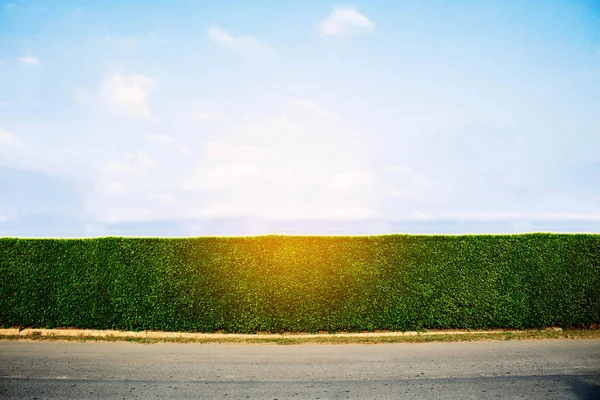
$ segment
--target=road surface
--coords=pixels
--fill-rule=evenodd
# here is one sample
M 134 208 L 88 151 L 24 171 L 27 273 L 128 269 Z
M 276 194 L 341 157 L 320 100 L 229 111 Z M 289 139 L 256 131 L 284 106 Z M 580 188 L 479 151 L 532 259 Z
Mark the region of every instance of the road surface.
M 521 399 L 600 399 L 600 340 L 532 340 L 524 341 L 354 345 L 315 345 L 177 344 L 173 343 L 141 344 L 118 342 L 32 342 L 0 341 L 0 399 L 203 399 L 207 398 L 232 399 L 447 399 L 451 398 L 490 399 L 504 398 Z

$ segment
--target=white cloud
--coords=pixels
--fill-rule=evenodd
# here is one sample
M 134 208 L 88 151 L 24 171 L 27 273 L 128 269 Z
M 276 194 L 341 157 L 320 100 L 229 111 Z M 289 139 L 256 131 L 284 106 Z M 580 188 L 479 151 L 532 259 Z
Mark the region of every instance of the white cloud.
M 233 162 L 237 160 L 250 160 L 255 158 L 259 158 L 265 154 L 265 150 L 259 146 L 251 145 L 236 145 L 217 140 L 207 141 L 204 147 L 204 151 L 207 157 L 214 159 L 219 159 Z
M 448 195 L 434 181 L 423 174 L 406 165 L 396 165 L 385 166 L 378 170 L 381 177 L 380 183 L 381 187 L 385 194 L 386 211 L 386 215 L 393 218 L 404 218 L 416 209 L 414 207 L 422 207 L 426 204 L 428 205 L 434 202 L 443 202 Z
M 156 33 L 152 33 L 128 35 L 110 33 L 99 38 L 99 43 L 114 52 L 115 51 L 133 54 L 142 48 L 146 47 L 162 45 L 166 43 L 165 38 Z
M 91 104 L 94 99 L 92 94 L 87 88 L 79 86 L 76 86 L 73 91 L 73 95 L 78 104 L 87 105 Z
M 0 128 L 0 151 L 1 151 L 7 148 L 13 142 L 14 138 L 14 134 L 7 130 Z
M 177 141 L 172 137 L 168 135 L 160 134 L 156 134 L 154 135 L 150 135 L 146 136 L 146 140 L 169 145 L 175 148 L 175 149 L 183 154 L 188 155 L 192 152 L 190 148 L 181 143 Z
M 192 152 L 192 151 L 189 147 L 177 142 L 175 143 L 174 144 L 175 148 L 181 153 L 186 155 L 190 155 Z
M 292 98 L 287 101 L 287 105 L 293 108 L 309 110 L 326 119 L 339 119 L 339 116 L 335 113 L 328 109 L 307 98 Z
M 112 160 L 105 163 L 105 169 L 109 172 L 118 173 L 116 174 L 125 173 L 141 173 L 141 171 L 137 168 L 127 161 L 118 161 Z
M 235 184 L 250 176 L 258 174 L 259 170 L 256 166 L 245 164 L 231 164 L 227 165 L 221 165 L 211 169 L 197 169 L 189 176 L 181 182 L 181 186 L 186 190 L 192 191 L 209 189 Z
M 373 146 L 368 137 L 359 134 L 340 120 L 326 121 L 314 112 L 295 115 L 286 109 L 284 113 L 233 126 L 205 142 L 199 155 L 197 163 L 180 182 L 180 187 L 186 191 L 186 196 L 192 196 L 199 201 L 189 208 L 196 210 L 194 216 L 241 216 L 272 219 L 346 219 L 369 218 L 376 215 L 383 192 L 371 167 Z M 298 100 L 297 105 L 312 107 L 312 103 Z
M 174 196 L 168 193 L 164 192 L 160 192 L 158 193 L 153 193 L 149 195 L 149 199 L 157 201 L 163 203 L 167 203 L 172 204 L 177 203 L 177 201 Z
M 187 203 L 194 205 L 196 200 L 193 195 L 184 196 L 180 199 L 175 197 L 182 191 L 178 188 L 174 188 L 173 183 L 180 179 L 181 167 L 189 164 L 185 159 L 172 152 L 169 157 L 171 143 L 170 136 L 164 135 L 151 135 L 163 148 L 167 146 L 166 151 L 158 147 L 151 153 L 144 151 L 134 151 L 123 154 L 99 165 L 93 176 L 93 184 L 87 192 L 84 210 L 85 214 L 89 220 L 101 223 L 113 223 L 131 221 L 149 221 L 186 218 L 188 214 Z
M 146 139 L 152 141 L 160 143 L 173 143 L 174 139 L 170 136 L 168 135 L 157 134 L 153 135 L 150 135 L 146 136 Z
M 121 222 L 125 222 L 146 221 L 152 215 L 149 209 L 145 207 L 114 207 L 106 210 L 99 216 L 101 221 L 110 223 Z
M 392 172 L 402 176 L 413 181 L 418 187 L 423 188 L 430 188 L 435 186 L 433 181 L 424 175 L 418 172 L 413 170 L 411 167 L 403 165 L 388 165 L 385 169 Z
M 376 218 L 380 216 L 376 210 L 364 207 L 347 207 L 323 209 L 317 211 L 308 209 L 304 207 L 290 206 L 285 205 L 275 208 L 270 208 L 267 206 L 255 204 L 244 204 L 237 202 L 223 202 L 213 202 L 201 208 L 191 210 L 190 216 L 196 218 L 240 217 L 257 216 L 270 220 L 291 220 L 312 219 L 346 221 L 352 221 Z
M 232 37 L 228 32 L 222 29 L 215 26 L 210 26 L 207 31 L 208 36 L 212 41 L 229 46 L 235 45 L 236 38 Z M 251 41 L 256 40 L 251 37 Z
M 127 193 L 128 191 L 126 186 L 124 183 L 116 181 L 108 181 L 106 184 L 105 188 L 105 192 L 109 194 L 120 194 Z
M 544 221 L 600 221 L 600 212 L 596 213 L 553 212 L 522 212 L 510 210 L 460 210 L 458 211 L 439 212 L 434 214 L 437 219 L 467 220 L 470 221 L 500 221 L 521 220 Z
M 212 202 L 203 207 L 191 210 L 189 215 L 194 218 L 208 218 L 231 217 L 243 217 L 251 215 L 255 215 L 260 212 L 256 207 L 237 203 L 220 202 L 216 203 Z
M 147 153 L 143 152 L 137 152 L 135 153 L 126 153 L 125 156 L 127 159 L 132 160 L 138 165 L 143 168 L 153 167 L 157 166 L 153 160 Z
M 21 56 L 23 57 L 19 57 L 17 60 L 20 64 L 36 66 L 34 65 L 40 65 L 41 63 L 39 59 L 34 56 Z
M 253 36 L 247 35 L 234 36 L 225 30 L 216 26 L 210 26 L 207 30 L 208 38 L 213 42 L 228 48 L 236 52 L 249 54 L 260 57 L 267 57 L 272 55 L 272 50 L 268 44 L 262 42 Z
M 372 31 L 374 27 L 374 23 L 368 18 L 359 12 L 355 8 L 349 7 L 336 7 L 330 15 L 321 22 L 320 29 L 321 34 L 326 35 L 344 36 L 353 33 L 367 33 Z
M 156 167 L 156 164 L 152 158 L 145 152 L 136 152 L 132 153 L 125 153 L 122 160 L 110 160 L 105 163 L 105 167 L 106 171 L 118 174 L 129 173 L 138 174 L 142 174 L 151 168 Z
M 133 36 L 124 36 L 112 34 L 107 34 L 102 40 L 105 45 L 114 49 L 127 52 L 135 52 L 137 49 L 137 38 Z
M 116 111 L 134 118 L 147 119 L 151 117 L 150 109 L 147 103 L 147 98 L 149 93 L 155 86 L 155 81 L 143 74 L 139 74 L 125 75 L 113 72 L 107 74 L 103 80 L 97 86 L 97 98 L 100 103 Z
M 419 211 L 415 211 L 411 212 L 410 217 L 409 219 L 413 219 L 421 221 L 427 221 L 435 219 L 433 215 L 430 213 Z
M 349 172 L 345 173 L 335 174 L 331 176 L 331 183 L 332 187 L 343 189 L 348 188 L 354 188 L 358 186 L 364 186 L 372 184 L 376 184 L 380 181 L 377 176 L 373 174 L 364 172 Z
M 226 116 L 224 113 L 209 111 L 191 111 L 190 116 L 194 119 L 201 121 L 211 122 L 218 123 L 226 121 Z
M 351 208 L 344 208 L 332 210 L 331 215 L 332 219 L 351 220 L 356 220 L 374 218 L 378 217 L 379 213 L 376 211 L 368 208 L 360 207 L 353 207 Z

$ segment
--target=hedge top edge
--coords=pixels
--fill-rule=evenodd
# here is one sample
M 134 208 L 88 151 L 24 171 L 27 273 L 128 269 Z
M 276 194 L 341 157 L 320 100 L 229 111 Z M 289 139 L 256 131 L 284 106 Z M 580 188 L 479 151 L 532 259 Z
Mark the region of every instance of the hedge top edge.
M 12 240 L 16 239 L 21 240 L 87 240 L 110 239 L 159 239 L 163 240 L 196 239 L 247 239 L 277 237 L 288 238 L 342 238 L 346 239 L 359 238 L 411 237 L 446 237 L 450 238 L 461 237 L 492 237 L 497 236 L 505 238 L 510 237 L 537 236 L 581 236 L 600 237 L 600 233 L 594 232 L 526 232 L 522 233 L 416 233 L 393 233 L 366 235 L 359 235 L 295 234 L 280 234 L 276 233 L 272 234 L 248 235 L 214 235 L 192 236 L 139 236 L 113 235 L 89 237 L 36 237 L 30 236 L 26 237 L 16 236 L 0 236 L 0 240 Z

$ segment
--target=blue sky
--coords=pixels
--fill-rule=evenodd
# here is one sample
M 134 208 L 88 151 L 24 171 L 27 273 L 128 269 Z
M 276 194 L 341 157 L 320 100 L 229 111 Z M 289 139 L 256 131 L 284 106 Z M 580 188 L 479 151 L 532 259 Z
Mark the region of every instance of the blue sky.
M 168 236 L 277 233 L 362 234 L 401 232 L 441 233 L 559 231 L 600 232 L 600 3 L 592 0 L 496 1 L 360 1 L 345 3 L 315 1 L 14 1 L 0 3 L 0 236 L 88 236 L 121 235 Z

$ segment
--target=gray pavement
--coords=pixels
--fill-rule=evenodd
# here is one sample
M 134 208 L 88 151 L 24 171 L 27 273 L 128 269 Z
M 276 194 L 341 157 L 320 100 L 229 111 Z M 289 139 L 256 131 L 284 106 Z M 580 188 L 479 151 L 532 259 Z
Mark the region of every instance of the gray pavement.
M 453 398 L 484 399 L 510 398 L 517 399 L 600 399 L 600 340 L 534 340 L 528 341 L 353 345 L 313 345 L 173 344 L 139 344 L 119 342 L 34 342 L 0 341 L 0 399 L 149 399 L 153 398 L 188 399 L 194 398 L 245 399 L 449 399 Z

